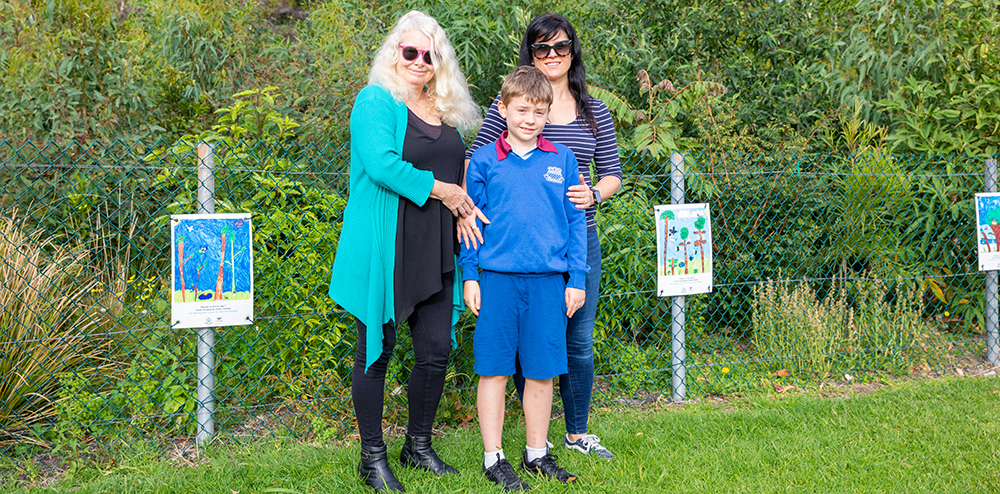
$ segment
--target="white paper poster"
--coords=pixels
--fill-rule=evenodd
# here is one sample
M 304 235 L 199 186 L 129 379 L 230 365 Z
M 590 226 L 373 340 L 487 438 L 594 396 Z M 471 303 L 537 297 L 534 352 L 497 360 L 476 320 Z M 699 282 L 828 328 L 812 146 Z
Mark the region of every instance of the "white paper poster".
M 173 328 L 193 328 L 247 325 L 253 322 L 253 301 L 254 295 L 251 215 L 247 213 L 225 214 L 171 215 L 172 274 L 171 321 Z
M 976 215 L 978 263 L 980 271 L 1000 270 L 1000 247 L 998 247 L 998 239 L 1000 239 L 1000 193 L 976 193 L 975 197 L 976 207 Z
M 663 205 L 654 207 L 657 244 L 657 291 L 659 296 L 680 296 L 711 292 L 713 284 L 712 275 L 712 240 L 709 204 L 699 203 L 682 205 Z

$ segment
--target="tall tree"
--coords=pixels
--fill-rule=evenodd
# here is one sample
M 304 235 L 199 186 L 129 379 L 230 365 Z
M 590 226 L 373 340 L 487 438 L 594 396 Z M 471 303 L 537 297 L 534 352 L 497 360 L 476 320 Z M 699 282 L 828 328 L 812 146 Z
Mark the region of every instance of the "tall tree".
M 687 249 L 687 245 L 689 245 L 692 243 L 687 241 L 690 233 L 689 229 L 687 227 L 683 227 L 680 232 L 681 238 L 680 244 L 683 248 L 684 252 L 684 256 L 683 260 L 684 264 L 684 270 L 685 274 L 689 274 L 689 266 Z
M 698 235 L 698 239 L 694 243 L 694 247 L 700 252 L 702 273 L 706 271 L 705 267 L 704 250 L 703 246 L 708 242 L 702 238 L 706 231 L 704 228 L 706 224 L 706 218 L 702 217 L 698 217 L 693 224 L 697 230 L 694 233 Z
M 223 267 L 224 269 L 226 254 L 225 256 L 226 238 L 231 231 L 228 224 L 223 224 L 220 234 L 222 241 L 220 256 L 220 263 L 213 300 L 222 300 L 223 280 Z
M 240 230 L 238 229 L 243 226 L 245 220 L 234 220 L 234 240 L 231 244 L 231 255 L 230 262 L 232 274 L 232 293 L 236 294 L 236 282 L 235 284 L 236 277 L 235 258 L 235 254 L 240 254 L 248 248 L 245 245 L 241 247 L 239 251 L 233 252 L 235 248 L 235 232 Z
M 181 235 L 176 238 L 177 244 L 179 265 L 180 271 L 180 282 L 182 290 L 182 302 L 186 302 L 186 288 L 184 278 L 184 245 L 186 238 L 184 235 Z
M 200 271 L 205 267 L 206 263 L 204 259 L 204 255 L 207 250 L 207 246 L 202 246 L 198 251 L 200 263 L 196 269 L 196 281 L 194 290 L 195 292 L 195 299 L 197 300 L 199 296 L 200 288 Z
M 660 219 L 664 220 L 664 230 L 663 251 L 664 273 L 666 275 L 666 267 L 668 263 L 668 249 L 667 247 L 670 233 L 669 228 L 669 220 L 676 219 L 672 210 L 666 210 L 661 213 Z

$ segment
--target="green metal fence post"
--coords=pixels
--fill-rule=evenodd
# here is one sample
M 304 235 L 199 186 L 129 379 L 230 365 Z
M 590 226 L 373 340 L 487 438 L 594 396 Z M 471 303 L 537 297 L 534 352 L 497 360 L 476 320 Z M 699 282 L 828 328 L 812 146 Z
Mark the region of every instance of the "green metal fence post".
M 998 346 L 998 336 L 1000 336 L 1000 324 L 998 324 L 998 274 L 996 270 L 986 271 L 985 316 L 987 361 L 992 366 L 1000 365 L 1000 346 Z M 997 192 L 997 164 L 995 159 L 986 159 L 984 179 L 985 192 Z
M 671 342 L 672 352 L 672 401 L 677 402 L 685 401 L 686 396 L 686 363 L 685 340 L 685 310 L 686 296 L 673 297 L 671 309 L 672 320 L 671 325 L 672 338 Z M 684 156 L 675 151 L 671 156 L 671 171 L 670 175 L 671 191 L 671 204 L 685 204 Z
M 215 331 L 213 327 L 197 329 L 198 342 L 197 349 L 197 373 L 198 377 L 197 392 L 197 416 L 198 428 L 196 436 L 197 443 L 200 445 L 214 437 L 215 427 L 214 419 L 215 359 Z M 215 212 L 215 180 L 214 145 L 202 142 L 198 146 L 198 214 L 211 214 Z

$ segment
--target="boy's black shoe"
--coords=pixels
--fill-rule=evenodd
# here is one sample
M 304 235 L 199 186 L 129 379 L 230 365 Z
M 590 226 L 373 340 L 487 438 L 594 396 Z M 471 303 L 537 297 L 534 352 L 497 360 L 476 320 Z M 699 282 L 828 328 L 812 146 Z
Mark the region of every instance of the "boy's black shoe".
M 501 459 L 488 469 L 484 468 L 484 475 L 491 481 L 502 486 L 505 491 L 528 491 L 530 486 L 519 477 L 515 472 L 511 464 L 505 459 Z
M 522 456 L 522 468 L 529 472 L 554 478 L 565 483 L 576 481 L 576 476 L 571 474 L 556 463 L 557 456 L 551 454 L 547 454 L 530 462 L 527 461 L 527 452 L 525 451 Z

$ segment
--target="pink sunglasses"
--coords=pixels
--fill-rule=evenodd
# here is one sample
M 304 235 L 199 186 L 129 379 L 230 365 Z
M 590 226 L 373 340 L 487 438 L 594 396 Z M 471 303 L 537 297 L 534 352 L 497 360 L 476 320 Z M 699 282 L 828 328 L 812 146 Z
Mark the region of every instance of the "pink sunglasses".
M 399 45 L 403 58 L 408 61 L 412 61 L 416 60 L 418 56 L 422 56 L 424 62 L 428 65 L 433 65 L 430 51 L 417 49 L 416 47 L 411 46 Z M 434 54 L 439 56 L 437 53 Z

